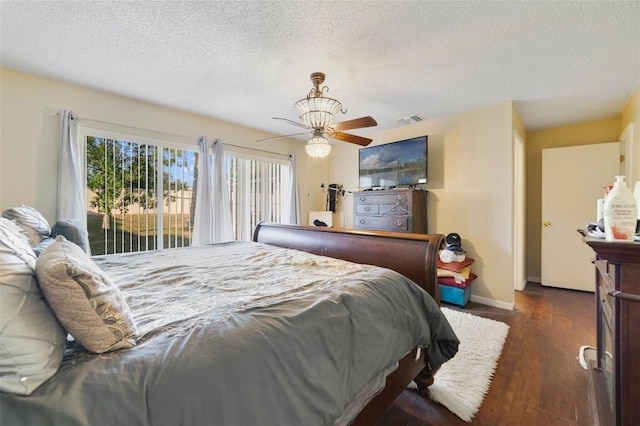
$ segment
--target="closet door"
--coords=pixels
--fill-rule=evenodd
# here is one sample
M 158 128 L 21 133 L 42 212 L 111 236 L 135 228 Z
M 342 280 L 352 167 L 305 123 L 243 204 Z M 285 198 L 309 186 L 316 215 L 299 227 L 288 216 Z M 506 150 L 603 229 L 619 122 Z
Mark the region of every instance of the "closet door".
M 594 291 L 593 279 L 594 275 L 594 268 L 590 263 L 594 256 L 592 251 L 583 242 L 576 230 L 597 221 L 597 200 L 605 195 L 603 187 L 613 184 L 616 175 L 620 174 L 620 142 L 607 143 L 544 149 L 542 155 L 541 281 L 542 285 L 588 291 Z

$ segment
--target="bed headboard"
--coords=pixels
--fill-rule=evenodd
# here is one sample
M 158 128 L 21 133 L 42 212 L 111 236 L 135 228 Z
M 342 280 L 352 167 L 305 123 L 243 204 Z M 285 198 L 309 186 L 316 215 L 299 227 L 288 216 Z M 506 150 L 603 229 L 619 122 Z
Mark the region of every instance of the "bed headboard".
M 394 270 L 409 278 L 428 292 L 440 304 L 440 300 L 436 276 L 438 251 L 443 246 L 444 236 L 440 234 L 418 234 L 317 227 L 286 225 L 262 222 L 258 224 L 254 230 L 253 241 L 269 244 L 281 247 L 301 250 L 307 252 L 364 264 L 370 264 Z

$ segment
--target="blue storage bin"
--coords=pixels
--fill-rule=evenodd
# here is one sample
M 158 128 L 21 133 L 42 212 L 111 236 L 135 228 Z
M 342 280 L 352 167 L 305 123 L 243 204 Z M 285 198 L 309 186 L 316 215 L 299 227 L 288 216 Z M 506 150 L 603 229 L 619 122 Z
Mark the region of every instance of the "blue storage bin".
M 439 283 L 439 288 L 441 301 L 454 304 L 461 306 L 465 306 L 470 299 L 471 295 L 471 283 L 465 288 L 461 288 L 440 284 Z

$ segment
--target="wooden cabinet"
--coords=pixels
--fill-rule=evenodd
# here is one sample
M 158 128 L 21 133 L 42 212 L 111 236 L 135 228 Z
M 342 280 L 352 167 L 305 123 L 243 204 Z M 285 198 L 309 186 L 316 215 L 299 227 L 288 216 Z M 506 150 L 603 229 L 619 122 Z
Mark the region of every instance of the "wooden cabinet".
M 418 233 L 427 234 L 427 191 L 412 189 L 394 189 L 388 190 L 354 192 L 353 224 L 355 229 L 381 230 L 399 232 Z
M 636 425 L 640 418 L 640 243 L 607 242 L 603 240 L 586 238 L 585 242 L 595 251 L 596 279 L 597 351 L 597 360 L 589 364 L 589 394 L 592 408 L 593 424 Z

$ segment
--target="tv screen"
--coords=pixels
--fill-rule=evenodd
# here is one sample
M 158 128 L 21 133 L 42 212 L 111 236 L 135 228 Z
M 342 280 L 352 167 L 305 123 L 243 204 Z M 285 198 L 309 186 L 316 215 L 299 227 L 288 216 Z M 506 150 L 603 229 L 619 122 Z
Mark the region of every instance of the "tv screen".
M 404 186 L 410 186 L 428 183 L 428 163 L 427 136 L 418 137 L 360 149 L 359 154 L 359 185 L 361 189 L 386 188 Z

